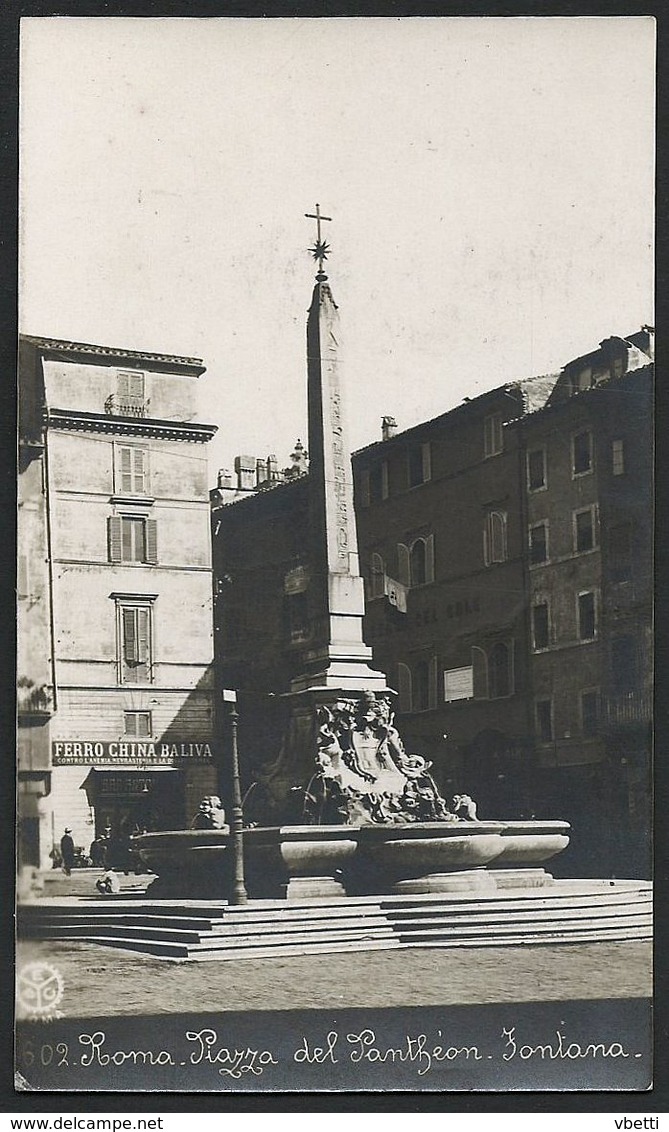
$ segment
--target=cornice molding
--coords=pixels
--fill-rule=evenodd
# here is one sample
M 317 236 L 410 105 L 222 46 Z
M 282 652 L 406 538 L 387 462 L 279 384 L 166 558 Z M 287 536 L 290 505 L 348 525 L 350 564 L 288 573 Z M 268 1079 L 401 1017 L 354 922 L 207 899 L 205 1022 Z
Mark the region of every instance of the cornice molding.
M 123 417 L 54 408 L 49 408 L 46 413 L 45 421 L 47 428 L 52 428 L 88 432 L 100 432 L 113 435 L 142 437 L 202 443 L 209 442 L 218 430 L 218 426 L 210 424 L 159 420 L 155 419 Z
M 177 356 L 151 352 L 117 348 L 99 345 L 27 335 L 21 335 L 21 341 L 28 343 L 45 354 L 71 358 L 81 356 L 104 359 L 113 364 L 121 363 L 126 367 L 133 362 L 139 369 L 143 365 L 155 364 L 163 367 L 185 369 L 198 376 L 207 370 L 201 358 L 186 356 Z
M 152 603 L 158 599 L 159 594 L 155 593 L 143 593 L 113 591 L 109 593 L 109 598 L 119 602 Z

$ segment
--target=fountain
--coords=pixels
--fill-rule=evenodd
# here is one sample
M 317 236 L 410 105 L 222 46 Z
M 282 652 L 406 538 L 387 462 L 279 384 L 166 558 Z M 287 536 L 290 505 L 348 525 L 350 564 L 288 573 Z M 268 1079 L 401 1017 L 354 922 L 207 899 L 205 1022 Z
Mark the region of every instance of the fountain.
M 294 785 L 295 760 L 285 756 L 300 750 L 290 746 L 250 793 L 257 814 L 280 813 L 280 801 L 289 804 L 289 794 L 302 796 L 303 816 L 301 824 L 248 824 L 243 831 L 246 886 L 251 897 L 295 899 L 431 892 L 484 892 L 549 884 L 553 877 L 538 867 L 567 847 L 569 826 L 564 821 L 530 822 L 479 821 L 471 798 L 457 797 L 449 806 L 439 793 L 428 762 L 418 755 L 408 755 L 393 721 L 389 695 L 367 692 L 318 707 L 315 716 L 316 733 L 312 772 L 303 787 Z M 160 876 L 147 893 L 157 897 L 227 897 L 232 881 L 231 837 L 224 820 L 201 828 L 141 835 L 135 841 L 145 862 Z
M 457 798 L 451 806 L 441 797 L 426 759 L 406 752 L 392 715 L 395 693 L 387 685 L 385 675 L 371 667 L 372 651 L 363 641 L 364 590 L 358 559 L 351 464 L 347 438 L 338 311 L 323 267 L 330 248 L 321 238 L 321 214 L 317 205 L 318 236 L 312 252 L 319 266 L 307 322 L 307 354 L 310 463 L 308 545 L 304 549 L 309 634 L 302 651 L 302 670 L 288 692 L 289 721 L 278 756 L 261 769 L 246 810 L 243 837 L 246 884 L 250 897 L 300 899 L 395 893 L 483 891 L 548 884 L 552 879 L 540 866 L 568 845 L 568 823 L 478 821 L 472 799 Z M 150 894 L 164 896 L 222 896 L 231 890 L 231 840 L 224 828 L 142 835 L 136 842 L 145 861 L 160 876 Z M 296 799 L 301 813 L 296 822 Z

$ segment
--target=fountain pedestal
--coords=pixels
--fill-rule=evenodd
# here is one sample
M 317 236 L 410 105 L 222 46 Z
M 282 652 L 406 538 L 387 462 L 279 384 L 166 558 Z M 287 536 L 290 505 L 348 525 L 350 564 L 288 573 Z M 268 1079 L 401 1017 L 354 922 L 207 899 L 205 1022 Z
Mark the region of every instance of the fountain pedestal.
M 290 900 L 321 898 L 346 897 L 346 890 L 342 882 L 343 872 L 350 864 L 356 852 L 355 831 L 347 826 L 296 826 L 248 829 L 244 834 L 245 877 L 249 895 L 253 898 L 284 898 Z

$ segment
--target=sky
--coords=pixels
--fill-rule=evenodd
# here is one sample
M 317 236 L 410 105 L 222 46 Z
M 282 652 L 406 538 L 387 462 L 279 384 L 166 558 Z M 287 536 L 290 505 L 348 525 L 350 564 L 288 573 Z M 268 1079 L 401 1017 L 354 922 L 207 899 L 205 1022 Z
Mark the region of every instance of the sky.
M 389 414 L 405 429 L 507 381 L 555 371 L 612 334 L 624 335 L 653 320 L 654 135 L 655 27 L 651 17 L 242 19 L 52 17 L 21 20 L 20 173 L 20 328 L 25 333 L 202 358 L 208 370 L 200 379 L 199 419 L 220 426 L 211 448 L 212 486 L 218 467 L 231 467 L 235 454 L 276 455 L 284 467 L 297 437 L 306 438 L 305 323 L 314 277 L 314 222 L 305 218 L 319 201 L 332 250 L 327 269 L 340 316 L 352 450 L 380 438 L 381 416 Z

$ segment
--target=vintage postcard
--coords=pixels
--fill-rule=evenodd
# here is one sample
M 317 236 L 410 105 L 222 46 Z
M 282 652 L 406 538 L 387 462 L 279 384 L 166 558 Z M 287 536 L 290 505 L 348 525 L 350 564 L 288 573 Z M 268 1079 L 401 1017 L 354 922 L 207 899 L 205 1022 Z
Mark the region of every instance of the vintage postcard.
M 655 21 L 651 18 L 216 18 L 34 17 L 21 20 L 18 581 L 18 896 L 16 1088 L 19 1092 L 644 1091 L 652 1086 L 651 784 Z

